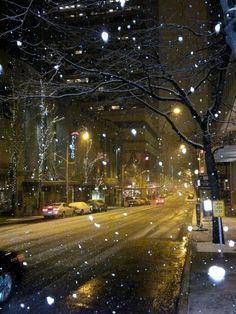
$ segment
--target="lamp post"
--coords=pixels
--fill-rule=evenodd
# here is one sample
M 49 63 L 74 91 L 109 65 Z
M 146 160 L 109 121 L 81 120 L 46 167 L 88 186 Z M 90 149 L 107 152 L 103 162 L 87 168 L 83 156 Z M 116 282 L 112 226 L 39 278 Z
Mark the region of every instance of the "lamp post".
M 68 204 L 69 200 L 69 147 L 67 144 L 66 155 L 66 201 Z

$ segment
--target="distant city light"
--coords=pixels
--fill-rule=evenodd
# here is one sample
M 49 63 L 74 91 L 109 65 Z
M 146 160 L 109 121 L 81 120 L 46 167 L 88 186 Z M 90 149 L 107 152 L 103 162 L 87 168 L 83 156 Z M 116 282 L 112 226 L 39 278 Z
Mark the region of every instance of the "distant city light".
M 186 154 L 187 150 L 186 146 L 183 144 L 180 145 L 180 149 L 182 153 L 182 154 Z
M 17 40 L 16 43 L 18 47 L 21 47 L 22 46 L 22 42 L 19 40 Z
M 3 67 L 0 63 L 0 74 L 1 76 L 4 72 Z
M 135 137 L 137 134 L 137 130 L 133 128 L 132 130 L 131 128 L 131 132 Z
M 108 42 L 109 36 L 108 32 L 104 31 L 103 31 L 101 35 L 102 39 L 104 42 Z
M 49 296 L 45 299 L 47 299 L 47 303 L 50 305 L 51 305 L 55 302 L 54 298 L 53 298 Z
M 220 22 L 216 24 L 215 27 L 215 33 L 218 34 L 220 32 L 221 28 L 221 23 Z
M 107 161 L 105 160 L 103 160 L 102 163 L 103 165 L 107 165 Z
M 195 169 L 194 172 L 195 175 L 198 175 L 199 174 L 199 170 L 197 169 Z
M 161 168 L 163 166 L 163 162 L 162 161 L 158 161 L 160 162 L 158 163 Z
M 122 8 L 123 7 L 125 6 L 126 0 L 120 0 L 120 4 Z
M 185 148 L 184 148 L 180 151 L 182 151 L 182 154 L 186 154 L 187 153 L 187 149 Z
M 188 226 L 187 230 L 190 232 L 192 232 L 193 228 L 191 225 L 189 226 Z
M 179 42 L 183 42 L 183 37 L 181 36 L 179 36 L 178 39 Z
M 224 226 L 223 229 L 225 232 L 228 232 L 229 228 L 228 226 Z
M 191 86 L 190 88 L 190 92 L 193 93 L 194 93 L 195 89 L 195 88 Z
M 103 133 L 102 136 L 103 137 L 105 138 L 106 137 L 106 133 Z

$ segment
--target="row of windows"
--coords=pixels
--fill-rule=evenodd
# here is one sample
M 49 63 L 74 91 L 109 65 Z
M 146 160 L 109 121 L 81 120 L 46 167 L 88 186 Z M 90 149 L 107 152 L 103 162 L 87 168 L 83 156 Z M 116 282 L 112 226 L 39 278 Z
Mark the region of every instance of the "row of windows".
M 68 10 L 80 8 L 81 10 L 81 8 L 85 8 L 85 6 L 80 4 L 72 4 L 74 5 L 69 5 L 59 6 L 59 10 Z M 122 7 L 123 7 L 125 3 L 129 1 L 130 0 L 107 0 L 109 1 L 104 1 L 109 4 L 110 3 L 120 3 Z
M 75 83 L 88 83 L 89 82 L 89 78 L 87 77 L 85 78 L 80 78 L 70 79 L 66 79 L 66 83 L 70 84 Z

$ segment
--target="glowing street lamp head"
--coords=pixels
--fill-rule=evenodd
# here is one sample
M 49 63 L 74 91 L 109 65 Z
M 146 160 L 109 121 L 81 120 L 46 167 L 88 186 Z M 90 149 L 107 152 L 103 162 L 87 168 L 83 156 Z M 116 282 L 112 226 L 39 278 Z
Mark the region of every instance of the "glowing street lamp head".
M 108 42 L 109 38 L 109 36 L 108 32 L 104 31 L 103 31 L 101 35 L 102 39 L 104 42 Z
M 173 113 L 177 115 L 181 113 L 181 109 L 179 107 L 176 107 L 173 109 Z
M 182 153 L 182 154 L 186 154 L 187 150 L 186 146 L 183 144 L 180 145 L 180 149 Z
M 89 138 L 89 134 L 86 130 L 82 135 L 82 139 L 84 140 L 88 140 Z

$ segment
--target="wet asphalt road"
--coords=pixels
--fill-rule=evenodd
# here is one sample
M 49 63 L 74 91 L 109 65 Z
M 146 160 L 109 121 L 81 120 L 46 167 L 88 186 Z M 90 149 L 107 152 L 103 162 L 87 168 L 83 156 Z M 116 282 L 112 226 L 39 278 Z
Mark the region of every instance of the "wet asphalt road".
M 24 224 L 1 227 L 0 240 L 2 248 L 20 250 L 24 252 L 28 262 L 26 272 L 21 287 L 17 289 L 8 303 L 1 307 L 0 312 L 5 313 L 112 313 L 175 313 L 175 308 L 179 293 L 182 269 L 184 264 L 187 225 L 191 222 L 193 203 L 186 202 L 184 197 L 174 195 L 166 199 L 165 205 L 153 206 L 143 206 L 110 210 L 107 212 L 42 222 L 35 224 Z

